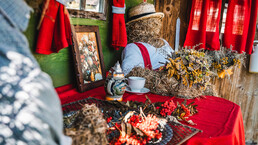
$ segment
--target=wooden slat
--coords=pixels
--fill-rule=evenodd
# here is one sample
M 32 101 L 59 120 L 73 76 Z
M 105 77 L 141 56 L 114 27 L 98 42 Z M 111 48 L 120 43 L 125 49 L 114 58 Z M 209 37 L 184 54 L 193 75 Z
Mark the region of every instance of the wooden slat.
M 163 19 L 163 26 L 161 32 L 161 37 L 168 41 L 171 47 L 174 49 L 175 34 L 176 28 L 176 20 L 179 15 L 180 5 L 181 1 L 175 0 L 156 0 L 155 7 L 157 12 L 163 12 L 165 15 Z

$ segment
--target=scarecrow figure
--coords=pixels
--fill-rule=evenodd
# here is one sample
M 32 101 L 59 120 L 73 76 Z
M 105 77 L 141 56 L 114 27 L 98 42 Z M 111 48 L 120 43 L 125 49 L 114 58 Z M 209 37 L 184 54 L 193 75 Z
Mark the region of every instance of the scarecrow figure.
M 160 12 L 155 12 L 154 5 L 146 2 L 144 2 L 134 7 L 129 10 L 129 21 L 126 23 L 128 39 L 129 44 L 124 48 L 122 55 L 122 69 L 126 76 L 135 66 L 152 69 L 154 70 L 157 69 L 165 63 L 167 55 L 174 51 L 169 45 L 168 42 L 160 37 L 160 32 L 162 25 L 162 19 L 164 16 L 164 14 Z

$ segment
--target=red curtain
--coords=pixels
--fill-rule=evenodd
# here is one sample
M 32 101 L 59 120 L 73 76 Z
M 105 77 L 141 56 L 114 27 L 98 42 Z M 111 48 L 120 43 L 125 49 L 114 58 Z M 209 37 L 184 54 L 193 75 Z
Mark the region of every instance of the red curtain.
M 222 0 L 192 0 L 192 5 L 189 24 L 188 29 L 184 46 L 189 46 L 191 47 L 195 45 L 202 44 L 198 47 L 200 48 L 205 48 L 211 50 L 219 50 L 220 46 L 219 37 L 219 25 L 221 10 L 221 6 Z
M 257 14 L 258 0 L 229 0 L 227 15 L 225 29 L 223 44 L 225 47 L 230 48 L 231 44 L 233 46 L 233 50 L 237 50 L 240 53 L 245 52 L 249 54 L 253 53 L 252 52 L 252 47 L 255 34 L 256 24 Z
M 113 18 L 112 35 L 112 47 L 113 47 L 117 50 L 119 50 L 120 47 L 125 47 L 127 44 L 127 39 L 126 28 L 125 24 L 124 13 L 114 13 L 113 11 Z M 123 9 L 125 6 L 125 0 L 113 0 L 113 6 L 118 8 Z

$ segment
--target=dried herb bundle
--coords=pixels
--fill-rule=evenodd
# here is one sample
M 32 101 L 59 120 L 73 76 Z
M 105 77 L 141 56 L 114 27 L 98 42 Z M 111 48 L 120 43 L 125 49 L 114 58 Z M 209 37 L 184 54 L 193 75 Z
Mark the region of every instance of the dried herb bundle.
M 166 72 L 162 70 L 158 71 L 154 71 L 152 70 L 146 69 L 139 67 L 135 67 L 127 76 L 127 77 L 132 76 L 136 76 L 143 77 L 147 80 L 146 81 L 145 87 L 150 89 L 151 93 L 157 94 L 165 96 L 178 96 L 184 98 L 193 98 L 201 96 L 199 95 L 204 95 L 203 93 L 204 91 L 200 89 L 197 88 L 197 86 L 194 86 L 190 87 L 186 86 L 175 78 L 175 77 L 168 78 L 167 74 Z M 209 94 L 215 94 L 215 91 L 214 93 L 212 89 L 210 92 L 209 90 Z
M 244 53 L 240 54 L 233 50 L 222 47 L 217 51 L 204 50 L 202 49 L 196 50 L 194 49 L 199 46 L 197 45 L 191 49 L 185 48 L 180 48 L 178 52 L 174 52 L 168 56 L 168 60 L 164 67 L 161 67 L 159 71 L 155 71 L 138 67 L 136 67 L 126 76 L 137 76 L 146 78 L 146 83 L 145 87 L 149 88 L 151 91 L 153 93 L 161 95 L 173 96 L 173 95 L 190 99 L 204 95 L 210 95 L 217 96 L 217 91 L 215 90 L 213 85 L 211 85 L 210 80 L 213 77 L 218 77 L 223 78 L 232 74 L 233 72 L 231 71 L 232 67 L 241 65 L 246 57 Z
M 100 112 L 99 108 L 97 108 L 95 104 L 89 105 L 90 104 L 85 104 L 81 110 L 80 110 L 76 116 L 75 120 L 71 127 L 72 128 L 66 128 L 65 130 L 65 134 L 71 137 L 72 137 L 73 142 L 71 143 L 74 145 L 101 145 L 108 144 L 108 142 L 106 136 L 107 125 L 106 121 L 103 117 L 102 113 Z
M 221 47 L 219 51 L 207 51 L 207 53 L 210 57 L 212 61 L 211 64 L 211 69 L 218 77 L 223 78 L 226 76 L 230 76 L 233 73 L 232 70 L 233 67 L 236 66 L 240 67 L 242 63 L 243 64 L 244 60 L 246 57 L 245 53 L 241 53 L 240 55 L 237 51 L 232 50 L 232 48 L 228 49 L 224 47 Z
M 177 52 L 171 54 L 167 59 L 169 60 L 162 69 L 163 70 L 168 73 L 167 74 L 168 78 L 172 78 L 173 77 L 178 81 L 179 81 L 181 85 L 179 87 L 183 85 L 189 88 L 193 87 L 197 89 L 204 90 L 205 90 L 210 80 L 209 62 L 208 64 L 209 57 L 204 52 L 193 49 L 181 48 L 181 50 Z M 183 89 L 179 88 L 179 91 Z

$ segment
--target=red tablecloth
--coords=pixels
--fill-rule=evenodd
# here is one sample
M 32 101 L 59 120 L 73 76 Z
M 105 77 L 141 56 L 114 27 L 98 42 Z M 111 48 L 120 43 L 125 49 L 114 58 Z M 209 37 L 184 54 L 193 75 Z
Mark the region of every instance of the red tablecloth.
M 198 105 L 197 109 L 199 112 L 193 116 L 189 118 L 198 124 L 192 127 L 199 129 L 204 131 L 197 134 L 184 143 L 188 145 L 198 145 L 202 144 L 209 145 L 245 145 L 245 139 L 243 121 L 240 107 L 236 104 L 222 98 L 210 96 L 205 96 L 205 97 L 187 100 L 188 103 L 194 101 L 196 105 Z M 62 104 L 64 104 L 75 101 L 83 99 L 88 97 L 92 97 L 100 99 L 104 99 L 106 94 L 103 87 L 99 87 L 86 92 L 82 93 L 77 92 L 70 84 L 66 86 L 55 89 L 59 95 Z M 137 95 L 133 94 L 125 93 L 123 97 L 124 101 L 146 101 L 145 95 L 149 95 L 148 96 L 152 102 L 164 102 L 172 97 L 166 96 L 155 95 L 150 93 L 142 95 Z M 181 102 L 184 100 L 182 99 L 175 98 L 172 100 Z

